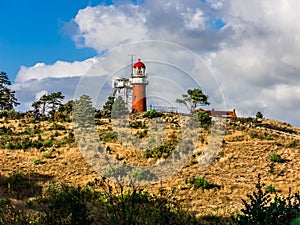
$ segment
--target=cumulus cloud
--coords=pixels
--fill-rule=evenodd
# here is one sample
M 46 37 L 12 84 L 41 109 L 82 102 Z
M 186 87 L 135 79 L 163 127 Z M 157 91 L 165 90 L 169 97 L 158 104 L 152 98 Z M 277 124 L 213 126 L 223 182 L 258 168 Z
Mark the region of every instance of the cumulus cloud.
M 300 32 L 300 28 L 299 24 L 294 22 L 300 19 L 300 14 L 296 12 L 299 7 L 299 1 L 285 1 L 279 0 L 274 3 L 274 1 L 243 1 L 238 0 L 230 2 L 223 20 L 226 24 L 225 29 L 232 31 L 232 37 L 225 40 L 222 44 L 220 50 L 208 54 L 207 61 L 218 75 L 220 82 L 227 97 L 230 106 L 236 106 L 244 116 L 253 115 L 256 110 L 263 110 L 267 116 L 283 120 L 288 120 L 299 126 L 300 120 L 295 118 L 295 112 L 299 110 L 299 101 L 300 103 L 299 88 L 300 81 L 299 72 L 299 64 L 297 61 L 300 55 L 300 44 L 299 40 Z
M 52 82 L 58 79 L 69 79 L 73 76 L 79 76 L 85 74 L 105 75 L 106 79 L 111 76 L 123 76 L 128 73 L 129 63 L 129 53 L 137 53 L 136 57 L 141 56 L 151 64 L 154 60 L 176 65 L 184 71 L 191 70 L 198 74 L 200 85 L 204 90 L 208 87 L 212 87 L 212 80 L 206 82 L 203 78 L 203 68 L 198 68 L 195 62 L 178 51 L 171 55 L 163 54 L 164 48 L 159 44 L 155 47 L 144 48 L 146 44 L 138 42 L 151 39 L 173 42 L 184 46 L 195 52 L 203 59 L 218 80 L 219 86 L 223 91 L 227 108 L 235 108 L 241 116 L 253 116 L 259 110 L 264 112 L 266 116 L 288 121 L 299 126 L 300 120 L 295 116 L 299 110 L 300 94 L 300 66 L 299 62 L 300 54 L 300 23 L 300 2 L 296 0 L 287 1 L 283 0 L 254 0 L 250 1 L 238 0 L 208 0 L 204 1 L 194 0 L 185 1 L 177 0 L 145 0 L 142 4 L 135 5 L 124 2 L 108 6 L 101 5 L 80 10 L 76 16 L 71 22 L 77 29 L 72 36 L 78 47 L 95 48 L 100 56 L 80 62 L 63 62 L 59 61 L 52 65 L 47 65 L 39 63 L 31 67 L 22 67 L 18 74 L 16 81 L 23 85 L 29 85 L 28 81 L 34 79 L 42 85 L 46 85 L 45 78 Z M 117 48 L 129 42 L 136 42 L 134 49 L 131 44 L 126 48 Z M 209 95 L 213 98 L 218 96 L 208 88 Z M 152 73 L 159 74 L 158 67 L 154 68 Z M 180 83 L 184 84 L 184 79 L 178 78 Z M 41 87 L 38 91 L 49 90 Z M 222 104 L 217 104 L 222 110 Z M 106 53 L 113 49 L 112 53 Z M 183 87 L 189 87 L 188 83 Z
M 98 59 L 95 57 L 82 61 L 81 63 L 80 61 L 70 62 L 58 61 L 51 65 L 47 65 L 44 63 L 37 63 L 33 66 L 32 67 L 28 67 L 22 66 L 18 73 L 15 81 L 18 83 L 26 82 L 27 81 L 33 79 L 41 80 L 47 78 L 60 78 L 78 76 L 85 75 L 90 68 L 95 64 L 96 64 Z
M 78 33 L 73 38 L 79 46 L 86 47 L 91 47 L 99 51 L 99 53 L 106 49 L 110 49 L 118 45 L 132 41 L 148 39 L 145 14 L 145 11 L 138 6 L 130 4 L 126 5 L 121 5 L 117 7 L 113 5 L 107 6 L 88 7 L 79 11 L 74 20 L 78 27 Z

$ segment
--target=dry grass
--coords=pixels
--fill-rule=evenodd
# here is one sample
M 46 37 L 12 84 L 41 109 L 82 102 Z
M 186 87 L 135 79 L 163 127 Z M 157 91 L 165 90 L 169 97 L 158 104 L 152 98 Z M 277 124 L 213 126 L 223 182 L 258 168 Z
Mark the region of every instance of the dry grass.
M 184 207 L 201 215 L 215 215 L 228 216 L 240 210 L 242 206 L 241 199 L 253 191 L 257 180 L 257 174 L 261 174 L 262 182 L 266 185 L 273 184 L 276 190 L 280 190 L 282 195 L 287 195 L 289 186 L 293 192 L 300 191 L 300 181 L 298 177 L 300 169 L 300 140 L 296 135 L 300 134 L 300 129 L 281 122 L 269 120 L 264 120 L 258 125 L 251 122 L 244 122 L 240 120 L 233 121 L 229 120 L 227 124 L 226 134 L 218 155 L 209 167 L 200 171 L 198 163 L 188 161 L 185 166 L 170 178 L 159 183 L 144 187 L 153 193 L 159 193 L 159 189 L 163 188 L 171 193 L 174 199 L 178 200 Z M 21 173 L 26 175 L 42 188 L 50 182 L 60 182 L 73 185 L 85 185 L 99 176 L 87 163 L 74 143 L 59 147 L 52 147 L 48 149 L 42 149 L 51 151 L 54 157 L 43 159 L 41 149 L 15 150 L 0 149 L 0 166 L 0 179 L 8 177 L 16 173 Z M 104 146 L 110 146 L 113 158 L 118 154 L 120 161 L 132 165 L 147 165 L 156 163 L 156 159 L 146 159 L 143 152 L 132 147 L 126 147 L 124 143 L 108 142 Z M 54 124 L 47 122 L 42 122 L 37 124 L 23 123 L 19 126 L 20 121 L 1 122 L 0 126 L 9 126 L 14 127 L 14 132 L 22 132 L 28 127 L 32 128 L 35 126 L 42 130 L 43 139 L 50 137 L 56 131 L 47 129 Z M 198 176 L 206 178 L 210 183 L 220 186 L 220 189 L 205 190 L 192 188 L 184 188 L 186 179 Z M 270 155 L 274 150 L 284 159 L 284 163 L 275 163 L 272 171 L 270 171 Z M 179 133 L 178 128 L 167 125 L 166 136 L 175 135 L 175 139 Z M 61 139 L 71 131 L 72 123 L 62 123 L 67 132 L 61 132 L 57 139 Z M 0 199 L 7 197 L 7 187 L 0 186 Z M 208 133 L 206 133 L 199 144 L 199 149 L 206 146 L 205 142 L 208 140 Z M 97 129 L 107 129 L 110 124 L 99 125 Z M 37 158 L 41 159 L 41 163 L 36 165 L 32 162 Z M 148 135 L 143 138 L 147 139 L 151 134 L 151 129 Z M 195 152 L 200 156 L 202 151 Z M 290 135 L 284 133 L 286 130 Z

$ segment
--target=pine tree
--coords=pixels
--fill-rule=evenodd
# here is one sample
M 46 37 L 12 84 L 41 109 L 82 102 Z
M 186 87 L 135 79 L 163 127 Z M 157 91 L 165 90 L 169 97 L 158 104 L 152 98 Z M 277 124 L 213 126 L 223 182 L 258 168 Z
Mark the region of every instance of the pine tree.
M 194 113 L 196 110 L 197 106 L 202 106 L 211 104 L 208 101 L 208 96 L 203 93 L 202 90 L 198 89 L 189 89 L 187 92 L 187 94 L 182 94 L 183 99 L 176 99 L 176 102 L 180 104 L 187 106 L 185 107 L 191 112 L 189 113 Z
M 94 119 L 95 109 L 92 105 L 92 102 L 90 96 L 86 95 L 82 95 L 78 100 L 75 100 L 73 107 L 73 120 L 77 126 L 82 127 L 82 128 L 89 127 L 94 125 Z
M 18 105 L 20 104 L 17 100 L 15 96 L 15 91 L 13 91 L 6 86 L 12 85 L 8 77 L 7 73 L 3 72 L 1 72 L 0 75 L 0 109 L 3 110 L 9 110 L 13 109 L 13 107 Z
M 111 117 L 115 119 L 123 116 L 128 114 L 129 112 L 127 107 L 126 104 L 122 98 L 122 97 L 119 96 L 114 102 L 114 104 L 112 106 L 111 113 Z
M 38 100 L 32 103 L 33 111 L 34 114 L 36 118 L 42 116 L 42 117 L 46 117 L 48 113 L 49 113 L 51 117 L 53 117 L 55 113 L 62 104 L 63 103 L 61 103 L 65 96 L 62 95 L 62 92 L 58 91 L 60 92 L 55 92 L 50 94 L 46 94 L 44 95 Z

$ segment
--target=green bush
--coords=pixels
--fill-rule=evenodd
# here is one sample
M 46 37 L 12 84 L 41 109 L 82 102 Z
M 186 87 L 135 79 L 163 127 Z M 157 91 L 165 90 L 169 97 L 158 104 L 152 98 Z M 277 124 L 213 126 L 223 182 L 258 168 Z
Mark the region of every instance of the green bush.
M 12 129 L 13 128 L 2 126 L 4 127 L 0 127 L 0 135 L 13 135 L 14 133 Z
M 206 189 L 210 189 L 215 187 L 219 187 L 216 185 L 210 184 L 205 178 L 197 176 L 196 176 L 192 179 L 186 179 L 185 183 L 188 185 L 190 185 L 196 188 Z
M 158 159 L 161 158 L 165 158 L 169 157 L 169 156 L 173 151 L 176 147 L 176 143 L 171 142 L 167 141 L 163 141 L 161 144 L 152 149 L 148 149 L 146 152 L 145 157 L 148 158 L 154 158 Z
M 290 190 L 287 197 L 281 197 L 276 194 L 272 200 L 269 194 L 266 190 L 264 191 L 261 183 L 260 174 L 258 176 L 258 182 L 256 185 L 256 190 L 251 195 L 247 195 L 250 201 L 242 200 L 244 207 L 241 211 L 242 213 L 235 218 L 233 218 L 234 224 L 239 225 L 268 224 L 277 225 L 290 224 L 294 218 L 299 217 L 300 213 L 300 196 L 298 192 L 293 195 L 292 196 Z
M 53 158 L 52 152 L 46 151 L 42 153 L 42 156 L 45 158 Z
M 300 217 L 299 217 L 295 219 L 294 219 L 291 224 L 292 225 L 300 225 Z
M 259 110 L 256 114 L 256 118 L 261 119 L 263 118 L 263 115 Z
M 51 139 L 47 139 L 43 141 L 43 146 L 46 147 L 52 147 L 54 145 L 54 141 Z
M 41 160 L 38 158 L 34 158 L 32 162 L 33 162 L 33 164 L 37 165 L 41 163 Z
M 150 110 L 144 113 L 143 116 L 144 117 L 150 118 L 161 117 L 162 115 L 163 114 L 158 112 L 154 109 L 153 109 L 151 110 Z
M 105 132 L 101 132 L 99 135 L 101 141 L 108 142 L 112 142 L 116 140 L 117 140 L 117 132 L 111 131 L 103 131 Z
M 9 142 L 5 144 L 5 149 L 14 149 L 14 147 L 12 143 Z
M 277 152 L 273 151 L 270 156 L 270 161 L 275 163 L 276 162 L 280 163 L 284 161 L 283 160 L 279 154 Z
M 52 183 L 44 192 L 45 197 L 40 200 L 41 205 L 45 205 L 41 209 L 41 214 L 44 220 L 43 224 L 50 224 L 57 225 L 61 224 L 80 225 L 88 225 L 92 222 L 89 216 L 87 205 L 87 195 L 86 191 L 79 187 L 77 188 L 73 188 L 63 185 L 56 183 Z
M 206 126 L 204 125 L 210 125 L 212 121 L 210 115 L 209 117 L 208 113 L 204 112 L 199 112 L 198 114 L 198 118 L 201 125 L 201 127 L 208 127 Z
M 268 193 L 276 193 L 277 190 L 276 190 L 274 185 L 270 184 L 271 185 L 267 185 L 265 188 L 265 191 Z
M 176 201 L 172 200 L 171 194 L 165 190 L 161 189 L 159 196 L 151 194 L 141 188 L 119 184 L 112 184 L 106 178 L 101 178 L 89 183 L 86 187 L 71 187 L 57 183 L 52 183 L 41 192 L 40 196 L 26 202 L 26 206 L 31 209 L 18 209 L 14 207 L 9 199 L 0 200 L 0 225 L 25 225 L 29 224 L 38 225 L 113 225 L 118 224 L 127 225 L 152 225 L 156 224 L 165 225 L 192 225 L 201 224 L 195 215 L 182 209 Z
M 264 138 L 267 140 L 274 140 L 274 137 L 270 135 L 268 135 Z
M 149 131 L 145 129 L 141 131 L 139 131 L 134 135 L 138 138 L 143 138 L 147 136 L 148 132 Z

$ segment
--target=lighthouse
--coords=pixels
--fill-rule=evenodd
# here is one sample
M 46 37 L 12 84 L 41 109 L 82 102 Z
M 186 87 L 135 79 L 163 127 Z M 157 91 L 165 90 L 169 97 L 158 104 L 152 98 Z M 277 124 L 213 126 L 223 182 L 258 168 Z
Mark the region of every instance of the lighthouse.
M 147 77 L 146 72 L 146 67 L 144 63 L 143 62 L 142 63 L 140 58 L 138 58 L 138 60 L 132 67 L 132 72 L 130 80 L 130 83 L 132 87 L 132 112 L 144 112 L 147 110 L 146 97 L 146 85 L 148 85 Z

